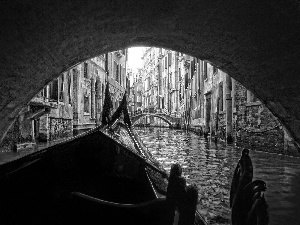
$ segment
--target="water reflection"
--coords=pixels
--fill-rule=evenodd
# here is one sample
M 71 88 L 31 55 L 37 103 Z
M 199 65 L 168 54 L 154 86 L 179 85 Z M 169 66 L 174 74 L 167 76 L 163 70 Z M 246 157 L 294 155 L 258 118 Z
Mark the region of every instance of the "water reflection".
M 171 164 L 176 163 L 180 163 L 183 168 L 183 174 L 188 183 L 195 183 L 199 190 L 199 200 L 198 209 L 206 218 L 212 224 L 230 224 L 229 192 L 233 172 L 237 162 L 240 157 L 240 150 L 236 149 L 232 146 L 225 146 L 220 144 L 210 143 L 192 133 L 186 133 L 183 131 L 158 128 L 152 129 L 139 129 L 138 132 L 145 144 L 166 170 L 170 170 Z M 258 179 L 262 179 L 267 183 L 266 200 L 269 206 L 270 220 L 270 225 L 289 224 L 299 224 L 300 218 L 300 159 L 291 157 L 254 151 L 250 151 L 250 155 L 252 159 L 254 168 L 254 175 L 253 180 Z

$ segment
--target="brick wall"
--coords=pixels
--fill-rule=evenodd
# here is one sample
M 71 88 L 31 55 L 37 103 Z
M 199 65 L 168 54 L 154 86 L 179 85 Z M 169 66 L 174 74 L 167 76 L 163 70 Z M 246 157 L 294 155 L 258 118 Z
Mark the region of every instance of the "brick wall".
M 73 126 L 72 121 L 71 119 L 55 118 L 50 118 L 49 126 L 50 130 L 49 131 L 50 141 L 56 140 L 64 138 L 71 137 L 73 134 Z
M 263 104 L 259 102 L 247 103 L 247 89 L 237 82 L 236 83 L 235 102 L 235 106 L 236 110 L 234 116 L 234 135 L 236 138 L 236 145 L 241 147 L 268 152 L 277 153 L 285 153 L 284 146 L 284 132 L 282 127 L 275 117 L 273 115 Z

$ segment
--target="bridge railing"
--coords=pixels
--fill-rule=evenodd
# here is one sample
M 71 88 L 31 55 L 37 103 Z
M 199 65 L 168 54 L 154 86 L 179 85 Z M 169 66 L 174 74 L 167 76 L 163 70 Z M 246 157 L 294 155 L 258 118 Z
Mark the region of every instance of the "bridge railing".
M 181 118 L 181 113 L 179 112 L 174 112 L 170 113 L 166 110 L 162 109 L 156 109 L 156 110 L 149 112 L 151 111 L 145 110 L 140 110 L 132 112 L 131 111 L 131 116 L 133 117 L 144 114 L 156 114 L 164 116 L 170 120 L 172 120 L 172 122 L 178 122 L 177 120 Z
M 154 110 L 156 111 L 149 112 L 145 110 L 143 111 L 138 111 L 130 112 L 130 115 L 133 116 L 137 116 L 143 114 L 161 114 L 167 117 L 171 117 L 176 118 L 176 119 L 181 118 L 181 113 L 177 112 L 169 113 L 164 112 L 166 111 L 158 110 Z

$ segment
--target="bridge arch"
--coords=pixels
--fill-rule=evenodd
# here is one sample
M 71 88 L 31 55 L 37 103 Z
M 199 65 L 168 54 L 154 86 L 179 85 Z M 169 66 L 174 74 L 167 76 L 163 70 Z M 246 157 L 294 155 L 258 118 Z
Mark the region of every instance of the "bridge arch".
M 158 118 L 159 118 L 167 123 L 172 127 L 174 126 L 174 123 L 173 123 L 169 120 L 164 117 L 164 116 L 156 114 L 142 114 L 131 122 L 133 122 L 133 126 L 134 125 L 141 119 L 148 116 L 152 116 Z
M 214 1 L 207 2 L 195 0 L 184 2 L 177 0 L 160 0 L 142 1 L 138 0 L 116 1 L 74 1 L 66 2 L 45 0 L 30 2 L 19 2 L 4 0 L 1 6 L 0 18 L 2 22 L 0 26 L 3 35 L 0 36 L 0 64 L 0 141 L 24 105 L 46 84 L 61 73 L 74 65 L 87 59 L 103 53 L 131 46 L 144 45 L 168 48 L 189 54 L 201 59 L 205 59 L 226 72 L 258 96 L 260 100 L 264 103 L 289 131 L 298 143 L 300 143 L 300 113 L 299 109 L 300 101 L 300 78 L 298 74 L 300 70 L 300 15 L 299 4 L 298 0 L 280 1 Z

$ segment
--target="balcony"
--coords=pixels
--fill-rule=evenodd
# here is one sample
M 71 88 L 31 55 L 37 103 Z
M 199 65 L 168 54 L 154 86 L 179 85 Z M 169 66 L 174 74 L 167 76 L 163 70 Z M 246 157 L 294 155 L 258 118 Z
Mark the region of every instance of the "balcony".
M 40 106 L 48 107 L 53 108 L 57 108 L 57 100 L 55 101 L 54 102 L 45 97 L 41 96 L 37 96 L 30 100 L 29 105 Z

